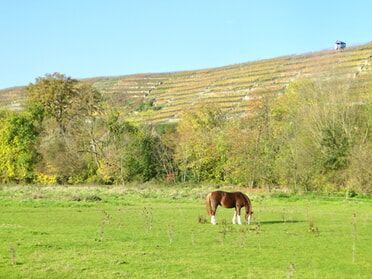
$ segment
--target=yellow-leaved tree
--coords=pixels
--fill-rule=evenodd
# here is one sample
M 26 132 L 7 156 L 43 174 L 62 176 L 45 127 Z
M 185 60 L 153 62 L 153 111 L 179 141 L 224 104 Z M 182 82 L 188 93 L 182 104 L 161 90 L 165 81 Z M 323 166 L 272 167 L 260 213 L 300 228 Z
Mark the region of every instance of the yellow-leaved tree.
M 182 113 L 182 119 L 177 128 L 177 142 L 175 158 L 178 163 L 181 174 L 181 181 L 192 180 L 197 182 L 204 181 L 222 181 L 224 178 L 224 170 L 225 150 L 223 141 L 220 140 L 223 135 L 223 129 L 226 122 L 225 114 L 216 106 L 209 104 L 204 104 L 195 109 L 191 109 Z

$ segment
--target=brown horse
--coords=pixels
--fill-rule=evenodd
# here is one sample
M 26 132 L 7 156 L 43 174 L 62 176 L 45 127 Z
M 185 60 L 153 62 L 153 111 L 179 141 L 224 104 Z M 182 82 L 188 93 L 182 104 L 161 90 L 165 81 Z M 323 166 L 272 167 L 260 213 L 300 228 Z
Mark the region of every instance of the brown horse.
M 235 212 L 231 223 L 236 224 L 236 217 L 238 221 L 238 224 L 242 224 L 240 214 L 241 208 L 245 206 L 246 213 L 245 218 L 248 225 L 250 224 L 250 220 L 252 213 L 253 215 L 252 207 L 251 203 L 247 195 L 240 192 L 233 192 L 215 191 L 209 193 L 206 198 L 206 206 L 208 214 L 211 216 L 211 224 L 217 224 L 215 216 L 218 205 L 220 205 L 226 208 L 235 208 Z

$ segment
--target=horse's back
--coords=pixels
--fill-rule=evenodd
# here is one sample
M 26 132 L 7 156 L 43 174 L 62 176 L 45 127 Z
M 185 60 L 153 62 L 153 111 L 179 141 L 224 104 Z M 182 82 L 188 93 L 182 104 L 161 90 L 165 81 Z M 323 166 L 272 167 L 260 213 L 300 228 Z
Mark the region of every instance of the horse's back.
M 240 192 L 228 192 L 222 191 L 218 190 L 220 191 L 215 191 L 211 192 L 207 195 L 207 199 L 211 199 L 210 200 L 227 208 L 231 208 L 236 207 L 237 203 L 241 206 L 245 206 L 248 202 L 249 204 L 249 198 L 244 193 Z
M 208 195 L 211 199 L 215 200 L 219 200 L 220 201 L 222 199 L 226 192 L 222 191 L 212 191 L 214 192 L 210 192 Z

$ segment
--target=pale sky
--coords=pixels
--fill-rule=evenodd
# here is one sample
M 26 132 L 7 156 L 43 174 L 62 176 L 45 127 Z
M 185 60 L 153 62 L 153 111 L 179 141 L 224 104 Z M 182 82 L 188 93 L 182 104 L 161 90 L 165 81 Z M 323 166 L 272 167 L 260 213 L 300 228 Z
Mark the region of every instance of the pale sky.
M 27 85 L 38 77 L 51 73 L 58 72 L 76 79 L 103 76 L 126 75 L 140 73 L 157 73 L 201 69 L 228 65 L 287 55 L 314 52 L 332 48 L 336 40 L 342 40 L 349 46 L 364 44 L 372 41 L 372 0 L 313 0 L 309 1 L 287 0 L 147 0 L 107 0 L 103 1 L 89 0 L 0 0 L 0 89 L 16 86 Z

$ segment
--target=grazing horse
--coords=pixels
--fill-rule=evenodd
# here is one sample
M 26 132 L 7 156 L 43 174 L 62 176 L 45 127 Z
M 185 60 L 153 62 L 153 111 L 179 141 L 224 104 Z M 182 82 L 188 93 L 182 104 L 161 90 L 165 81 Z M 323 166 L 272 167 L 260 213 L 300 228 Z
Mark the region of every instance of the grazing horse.
M 234 216 L 231 223 L 236 224 L 236 220 L 237 218 L 238 224 L 242 224 L 240 214 L 241 208 L 245 206 L 246 213 L 245 218 L 248 225 L 250 224 L 250 220 L 252 213 L 253 215 L 252 207 L 251 203 L 247 195 L 240 192 L 233 192 L 215 191 L 209 193 L 206 198 L 206 206 L 208 214 L 211 216 L 211 223 L 215 225 L 217 222 L 215 216 L 218 205 L 220 205 L 226 208 L 235 208 Z

